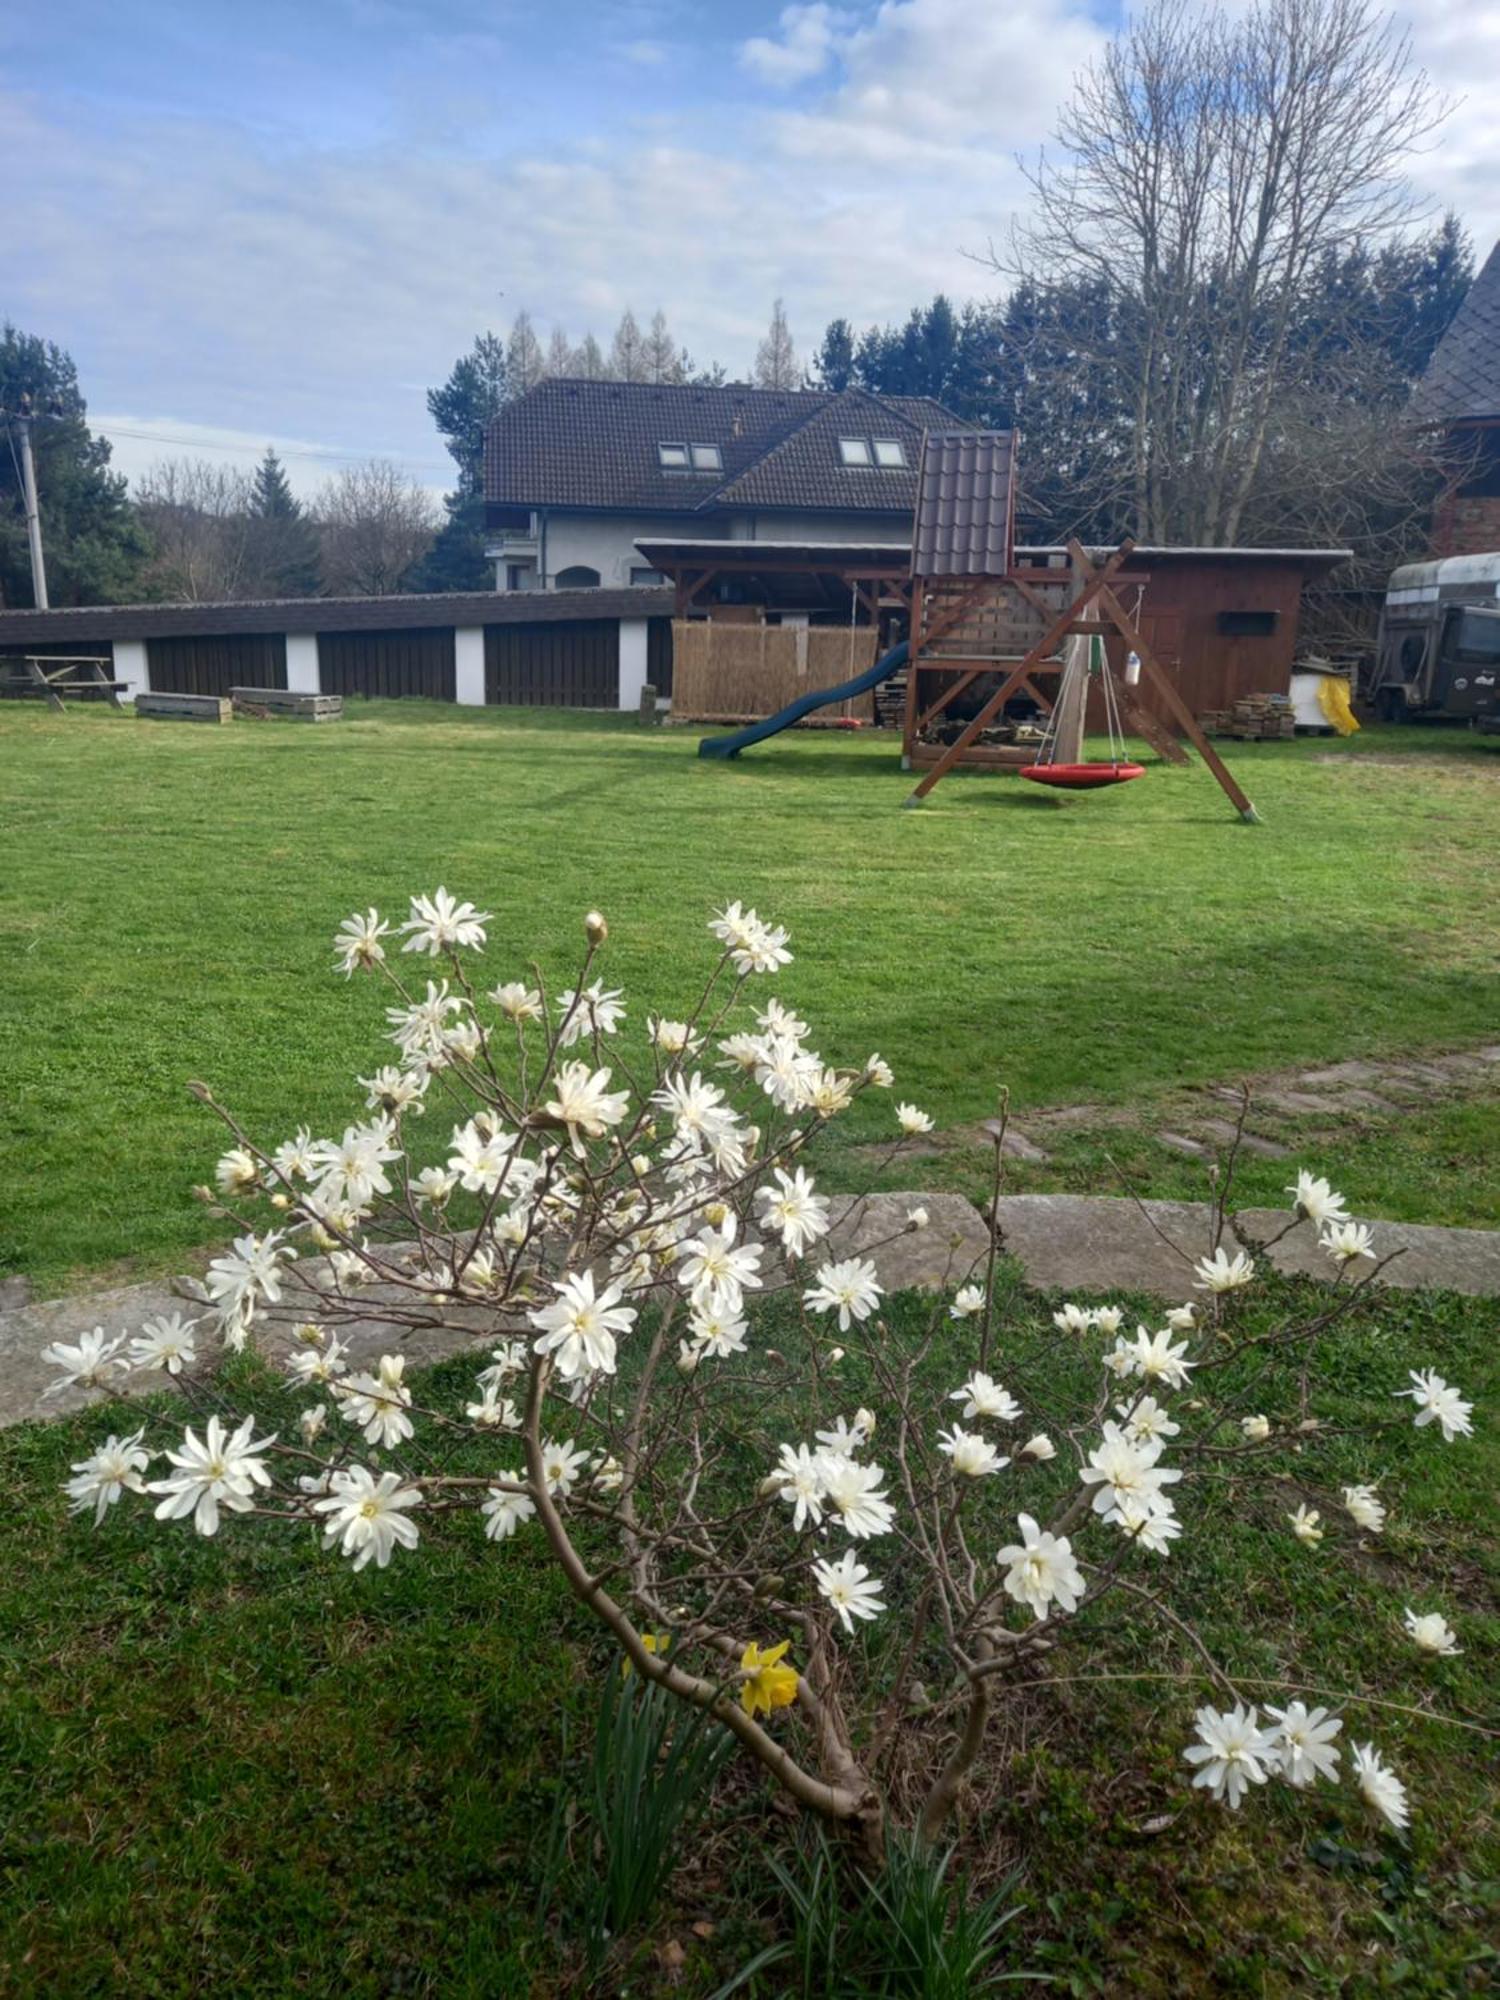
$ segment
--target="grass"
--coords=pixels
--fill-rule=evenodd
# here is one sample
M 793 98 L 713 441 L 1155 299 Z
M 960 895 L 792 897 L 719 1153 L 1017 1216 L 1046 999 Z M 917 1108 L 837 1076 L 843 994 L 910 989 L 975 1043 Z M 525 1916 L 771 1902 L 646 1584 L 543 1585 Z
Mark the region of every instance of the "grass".
M 769 1862 L 797 1871 L 795 1829 L 737 1760 L 654 1921 L 619 1942 L 599 1984 L 587 1981 L 580 1916 L 599 1861 L 581 1825 L 568 1832 L 562 1866 L 549 1845 L 575 1783 L 584 1793 L 598 1688 L 618 1663 L 571 1603 L 529 1533 L 496 1551 L 471 1518 L 424 1523 L 423 1556 L 361 1575 L 268 1523 L 233 1523 L 212 1543 L 122 1507 L 99 1532 L 65 1516 L 57 1483 L 112 1419 L 103 1411 L 0 1435 L 0 1787 L 0 1990 L 50 2000 L 125 1992 L 159 2000 L 237 1989 L 260 1995 L 558 1996 L 675 1989 L 700 2000 L 791 1928 L 791 1911 Z M 1196 1700 L 1191 1656 L 1137 1604 L 1115 1598 L 1095 1616 L 1094 1647 L 1053 1661 L 1054 1685 L 1006 1698 L 962 1833 L 961 1858 L 980 1892 L 1006 1882 L 1005 1906 L 1025 1905 L 1004 1946 L 1010 1965 L 1045 1969 L 1069 1995 L 1478 1993 L 1496 1974 L 1492 1738 L 1353 1703 L 1345 1734 L 1370 1735 L 1396 1757 L 1416 1807 L 1409 1842 L 1382 1835 L 1339 1794 L 1257 1794 L 1234 1816 L 1186 1790 L 1180 1752 Z M 1329 1478 L 1383 1478 L 1393 1517 L 1380 1542 L 1362 1544 L 1338 1522 L 1318 1555 L 1299 1547 L 1279 1518 L 1287 1501 L 1234 1480 L 1203 1491 L 1171 1562 L 1173 1597 L 1236 1673 L 1330 1685 L 1381 1702 L 1492 1726 L 1496 1585 L 1494 1388 L 1500 1309 L 1415 1294 L 1325 1338 L 1317 1366 L 1356 1423 L 1389 1416 L 1389 1385 L 1415 1360 L 1437 1365 L 1477 1400 L 1478 1436 L 1451 1449 L 1411 1427 L 1334 1444 Z M 1399 1631 L 1406 1602 L 1442 1606 L 1462 1634 L 1459 1658 L 1423 1662 Z M 288 1427 L 293 1403 L 245 1360 L 243 1391 L 266 1426 Z M 423 1399 L 454 1404 L 468 1391 L 470 1362 L 432 1370 Z M 1047 1303 L 1018 1294 L 1007 1339 L 1022 1343 L 1046 1325 Z M 1251 1321 L 1308 1302 L 1307 1288 L 1281 1285 L 1247 1307 Z M 799 1337 L 783 1303 L 771 1302 L 762 1330 L 788 1352 Z M 909 1298 L 891 1307 L 892 1338 L 914 1335 L 927 1309 Z M 787 1993 L 783 1965 L 744 1989 L 756 2000 Z M 1293 1383 L 1267 1379 L 1267 1407 L 1291 1402 Z
M 509 977 L 537 950 L 551 978 L 570 968 L 582 911 L 598 904 L 613 922 L 608 971 L 641 1007 L 680 1004 L 701 969 L 707 906 L 739 895 L 790 925 L 798 961 L 783 984 L 816 1023 L 825 1050 L 847 1059 L 877 1047 L 897 1068 L 900 1090 L 955 1130 L 989 1114 L 1002 1083 L 1019 1109 L 1077 1101 L 1146 1106 L 1167 1090 L 1338 1057 L 1462 1046 L 1492 1037 L 1500 909 L 1485 889 L 1484 862 L 1500 835 L 1500 748 L 1433 731 L 1371 730 L 1350 742 L 1233 745 L 1231 759 L 1266 823 L 1243 828 L 1204 772 L 1153 768 L 1145 782 L 1066 804 L 1011 782 L 960 773 L 912 813 L 889 737 L 785 736 L 729 767 L 697 761 L 695 732 L 647 732 L 611 716 L 365 703 L 334 727 L 273 723 L 174 728 L 82 706 L 60 718 L 13 703 L 0 710 L 0 790 L 9 838 L 0 894 L 10 1077 L 0 1142 L 0 1263 L 54 1292 L 98 1272 L 171 1268 L 218 1232 L 187 1191 L 210 1170 L 216 1136 L 182 1085 L 202 1076 L 261 1133 L 341 1124 L 353 1101 L 348 1078 L 380 1059 L 380 999 L 329 976 L 328 940 L 342 915 L 372 902 L 399 911 L 409 890 L 442 881 L 494 911 L 491 964 Z M 1334 1152 L 1366 1209 L 1427 1220 L 1495 1219 L 1500 1186 L 1480 1124 L 1436 1106 L 1394 1121 L 1346 1127 Z M 1138 1132 L 1110 1139 L 1155 1194 L 1191 1191 L 1200 1177 Z M 1100 1185 L 1104 1142 L 1084 1137 L 1017 1185 Z M 932 1177 L 976 1185 L 981 1161 L 959 1149 Z M 865 1172 L 847 1149 L 823 1162 L 834 1181 Z M 1279 1195 L 1283 1173 L 1253 1168 L 1247 1191 Z

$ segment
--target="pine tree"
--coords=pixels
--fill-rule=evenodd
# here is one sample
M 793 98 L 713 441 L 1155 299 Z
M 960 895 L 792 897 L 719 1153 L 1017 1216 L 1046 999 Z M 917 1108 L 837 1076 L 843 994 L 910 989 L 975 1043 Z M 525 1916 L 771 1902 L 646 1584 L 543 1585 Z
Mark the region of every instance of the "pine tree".
M 853 329 L 847 319 L 840 318 L 828 323 L 814 366 L 820 387 L 839 393 L 849 387 L 855 378 L 855 358 Z
M 140 593 L 150 542 L 127 499 L 125 479 L 109 470 L 110 444 L 90 433 L 74 364 L 62 348 L 6 324 L 0 328 L 0 434 L 6 431 L 5 415 L 28 407 L 34 415 L 32 439 L 50 601 L 57 606 L 127 601 Z M 33 602 L 29 552 L 14 439 L 0 438 L 0 605 L 29 608 Z
M 801 370 L 786 317 L 783 301 L 779 298 L 775 301 L 768 334 L 758 346 L 755 363 L 754 378 L 756 386 L 764 389 L 789 390 L 799 387 Z
M 483 554 L 487 538 L 483 494 L 483 454 L 485 427 L 510 398 L 505 343 L 495 332 L 478 335 L 470 352 L 461 357 L 442 386 L 427 393 L 428 408 L 457 467 L 456 489 L 445 497 L 446 518 L 433 543 L 412 574 L 409 587 L 421 591 L 482 590 L 494 586 L 493 568 Z
M 541 382 L 546 372 L 546 366 L 541 348 L 528 313 L 523 310 L 517 316 L 512 327 L 506 351 L 506 373 L 510 392 L 514 397 L 526 393 Z
M 250 507 L 251 529 L 249 566 L 257 594 L 269 598 L 307 597 L 318 594 L 320 587 L 319 547 L 316 530 L 293 495 L 284 469 L 273 448 L 269 447 L 255 474 Z
M 645 381 L 645 343 L 632 311 L 628 307 L 623 315 L 614 335 L 609 361 L 609 374 L 611 379 L 632 383 Z

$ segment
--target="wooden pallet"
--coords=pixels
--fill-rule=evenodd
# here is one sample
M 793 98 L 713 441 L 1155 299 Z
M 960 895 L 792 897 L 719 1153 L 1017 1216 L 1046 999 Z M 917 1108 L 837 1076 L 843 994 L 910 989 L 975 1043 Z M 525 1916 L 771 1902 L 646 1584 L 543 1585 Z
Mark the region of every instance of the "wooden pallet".
M 198 694 L 170 692 L 144 692 L 137 695 L 134 706 L 137 716 L 153 719 L 194 721 L 220 724 L 230 722 L 233 713 L 232 704 L 228 698 Z
M 232 687 L 230 697 L 236 712 L 255 712 L 317 722 L 342 718 L 344 696 L 268 688 Z

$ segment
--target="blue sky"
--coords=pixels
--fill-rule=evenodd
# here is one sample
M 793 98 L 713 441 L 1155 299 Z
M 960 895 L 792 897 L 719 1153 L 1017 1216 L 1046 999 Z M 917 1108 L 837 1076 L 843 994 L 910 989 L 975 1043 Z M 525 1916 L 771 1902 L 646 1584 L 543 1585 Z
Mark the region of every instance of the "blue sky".
M 833 315 L 885 320 L 940 288 L 961 298 L 995 291 L 981 254 L 1023 200 L 1015 156 L 1042 143 L 1074 71 L 1098 49 L 1116 10 L 1084 0 L 857 0 L 784 6 L 677 0 L 425 0 L 196 0 L 15 0 L 0 13 L 0 140 L 10 165 L 0 311 L 73 351 L 91 407 L 127 472 L 190 447 L 238 464 L 274 438 L 305 491 L 347 456 L 387 455 L 433 486 L 446 476 L 422 397 L 479 330 L 528 309 L 539 329 L 607 337 L 626 304 L 644 318 L 659 304 L 694 355 L 744 373 L 777 294 L 805 351 Z M 1490 91 L 1461 103 L 1416 178 L 1433 201 L 1457 206 L 1485 249 L 1500 228 L 1500 131 Z M 1434 0 L 1412 24 L 1418 57 L 1454 96 L 1500 73 L 1500 4 Z

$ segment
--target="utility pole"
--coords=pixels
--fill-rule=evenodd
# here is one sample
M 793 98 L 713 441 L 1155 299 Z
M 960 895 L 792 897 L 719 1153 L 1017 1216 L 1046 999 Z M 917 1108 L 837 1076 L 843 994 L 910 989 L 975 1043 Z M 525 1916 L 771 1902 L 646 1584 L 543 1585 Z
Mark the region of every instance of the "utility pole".
M 18 432 L 23 501 L 25 511 L 35 609 L 48 610 L 49 604 L 31 437 L 31 419 L 28 398 L 22 397 L 20 409 L 13 421 Z

